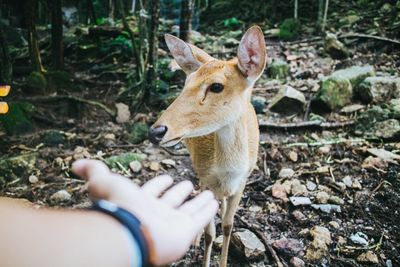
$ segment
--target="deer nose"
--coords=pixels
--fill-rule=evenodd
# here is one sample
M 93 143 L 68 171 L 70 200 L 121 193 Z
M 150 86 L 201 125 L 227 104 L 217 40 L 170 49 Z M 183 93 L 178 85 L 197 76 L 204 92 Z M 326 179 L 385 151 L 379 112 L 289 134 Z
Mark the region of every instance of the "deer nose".
M 153 127 L 150 127 L 149 132 L 149 140 L 154 144 L 159 144 L 162 139 L 165 135 L 168 129 L 167 126 L 161 125 L 159 126 Z

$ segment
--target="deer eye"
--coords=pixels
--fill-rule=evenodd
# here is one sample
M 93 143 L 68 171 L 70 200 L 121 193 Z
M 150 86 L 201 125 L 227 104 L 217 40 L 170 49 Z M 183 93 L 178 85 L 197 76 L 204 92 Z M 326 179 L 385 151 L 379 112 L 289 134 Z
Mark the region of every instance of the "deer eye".
M 209 86 L 209 91 L 213 92 L 214 93 L 219 93 L 223 91 L 224 87 L 224 85 L 220 83 L 214 83 Z

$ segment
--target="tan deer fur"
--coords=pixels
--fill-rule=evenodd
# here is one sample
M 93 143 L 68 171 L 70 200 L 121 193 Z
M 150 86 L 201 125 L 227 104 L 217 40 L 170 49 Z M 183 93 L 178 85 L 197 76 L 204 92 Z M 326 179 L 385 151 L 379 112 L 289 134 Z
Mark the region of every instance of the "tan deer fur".
M 217 60 L 198 48 L 170 35 L 166 35 L 167 44 L 178 65 L 186 72 L 187 76 L 183 90 L 176 100 L 172 103 L 152 127 L 166 126 L 168 130 L 162 138 L 159 145 L 166 146 L 172 146 L 183 140 L 190 153 L 192 162 L 203 189 L 210 189 L 222 203 L 221 211 L 222 225 L 224 237 L 220 266 L 225 267 L 227 263 L 228 250 L 233 221 L 247 179 L 256 164 L 258 151 L 259 133 L 257 118 L 250 101 L 252 89 L 255 82 L 261 75 L 265 67 L 266 58 L 265 43 L 263 33 L 259 27 L 253 26 L 246 33 L 242 39 L 238 51 L 238 57 L 228 61 Z M 203 266 L 209 266 L 212 244 L 215 238 L 215 226 L 213 221 L 205 230 L 205 240 L 206 246 Z M 211 92 L 209 88 L 214 83 L 219 83 L 223 85 L 223 90 L 219 93 Z

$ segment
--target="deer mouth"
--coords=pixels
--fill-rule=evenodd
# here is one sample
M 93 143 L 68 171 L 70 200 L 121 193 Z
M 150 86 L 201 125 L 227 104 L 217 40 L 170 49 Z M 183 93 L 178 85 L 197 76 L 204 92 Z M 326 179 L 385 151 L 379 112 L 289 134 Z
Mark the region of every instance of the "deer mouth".
M 183 136 L 179 136 L 181 137 L 178 137 L 164 141 L 160 142 L 160 144 L 159 145 L 163 147 L 170 147 L 174 146 L 180 142 L 181 140 L 182 142 Z

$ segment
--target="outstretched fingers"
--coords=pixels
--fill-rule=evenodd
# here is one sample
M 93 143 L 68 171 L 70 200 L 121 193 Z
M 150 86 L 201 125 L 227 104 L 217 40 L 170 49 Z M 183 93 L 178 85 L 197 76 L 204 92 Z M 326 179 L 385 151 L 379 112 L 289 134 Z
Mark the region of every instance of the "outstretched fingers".
M 166 191 L 164 195 L 160 198 L 163 202 L 172 207 L 176 207 L 180 206 L 193 190 L 193 184 L 189 181 L 183 181 L 175 185 L 167 191 Z
M 170 176 L 166 175 L 161 175 L 151 180 L 144 184 L 141 188 L 144 192 L 152 196 L 157 197 L 164 191 L 172 185 L 173 181 L 173 180 Z
M 205 206 L 214 200 L 215 200 L 214 195 L 212 192 L 207 190 L 208 191 L 204 191 L 198 195 L 194 198 L 184 203 L 179 209 L 180 210 L 190 215 L 192 215 L 196 213 Z

